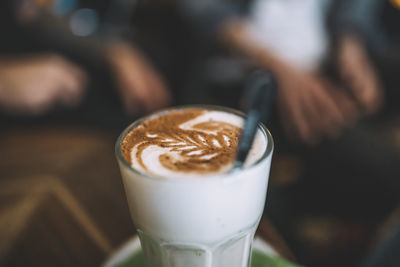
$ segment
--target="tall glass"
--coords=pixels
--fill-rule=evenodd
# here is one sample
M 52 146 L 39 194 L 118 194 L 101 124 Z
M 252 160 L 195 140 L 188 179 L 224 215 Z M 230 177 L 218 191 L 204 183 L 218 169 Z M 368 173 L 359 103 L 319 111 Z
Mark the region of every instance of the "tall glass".
M 245 267 L 250 266 L 250 257 L 253 238 L 263 212 L 266 197 L 273 146 L 273 141 L 271 135 L 264 125 L 259 124 L 259 129 L 266 141 L 267 145 L 263 155 L 259 160 L 249 167 L 231 173 L 207 177 L 185 179 L 181 178 L 174 179 L 154 177 L 133 168 L 123 157 L 121 151 L 121 142 L 127 134 L 150 117 L 145 117 L 128 126 L 120 136 L 116 144 L 116 153 L 132 218 L 138 234 L 148 267 Z M 226 112 L 244 117 L 242 113 L 231 109 L 220 107 L 212 107 L 211 109 Z

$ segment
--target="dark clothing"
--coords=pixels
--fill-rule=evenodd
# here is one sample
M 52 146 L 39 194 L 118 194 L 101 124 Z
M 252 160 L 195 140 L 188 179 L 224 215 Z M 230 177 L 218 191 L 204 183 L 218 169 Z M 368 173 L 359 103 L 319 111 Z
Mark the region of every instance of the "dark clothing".
M 178 7 L 184 18 L 185 18 L 189 21 L 200 36 L 208 42 L 212 42 L 215 41 L 221 26 L 225 22 L 231 17 L 239 17 L 247 15 L 251 2 L 250 0 L 232 0 L 228 1 L 210 0 L 195 1 L 191 0 L 179 0 L 178 3 L 179 7 Z
M 333 35 L 336 36 L 348 32 L 358 35 L 365 42 L 372 53 L 380 57 L 387 57 L 389 53 L 393 55 L 393 49 L 399 53 L 400 37 L 400 31 L 398 25 L 400 25 L 400 7 L 395 6 L 392 1 L 386 0 L 354 0 L 350 1 L 342 0 L 334 1 L 328 22 L 329 28 Z

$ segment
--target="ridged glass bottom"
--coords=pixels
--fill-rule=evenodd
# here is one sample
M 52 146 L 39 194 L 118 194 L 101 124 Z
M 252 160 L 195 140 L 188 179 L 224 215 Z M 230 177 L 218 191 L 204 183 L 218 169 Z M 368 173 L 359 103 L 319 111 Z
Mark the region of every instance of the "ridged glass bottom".
M 169 243 L 164 241 L 156 240 L 142 231 L 138 230 L 138 234 L 140 238 L 142 248 L 146 259 L 147 267 L 246 267 L 250 266 L 250 257 L 251 247 L 256 227 L 251 227 L 251 228 L 241 232 L 237 235 L 222 241 L 216 245 L 210 246 L 199 244 L 181 244 Z

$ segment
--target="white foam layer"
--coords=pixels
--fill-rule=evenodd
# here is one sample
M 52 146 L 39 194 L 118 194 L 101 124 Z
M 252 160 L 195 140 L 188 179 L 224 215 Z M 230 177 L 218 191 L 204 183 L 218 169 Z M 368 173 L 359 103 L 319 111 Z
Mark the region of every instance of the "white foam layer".
M 210 245 L 217 244 L 223 240 L 236 235 L 257 224 L 263 212 L 267 189 L 271 158 L 271 154 L 267 157 L 262 159 L 261 162 L 250 168 L 246 168 L 223 177 L 217 176 L 201 179 L 150 179 L 120 164 L 128 201 L 134 223 L 137 228 L 157 239 L 162 240 L 167 244 Z
M 193 177 L 204 176 L 204 173 L 191 173 L 175 171 L 164 167 L 159 160 L 160 155 L 167 153 L 176 160 L 183 160 L 180 151 L 188 149 L 194 149 L 193 145 L 184 141 L 167 138 L 163 142 L 170 144 L 170 147 L 164 147 L 152 145 L 144 149 L 141 155 L 141 159 L 147 170 L 143 169 L 136 157 L 137 148 L 140 144 L 132 148 L 131 155 L 131 163 L 132 167 L 146 173 L 149 169 L 150 174 L 161 177 Z M 241 117 L 230 113 L 219 111 L 208 111 L 203 114 L 179 126 L 181 129 L 190 130 L 194 130 L 193 126 L 200 123 L 207 122 L 222 122 L 229 123 L 240 128 L 243 128 L 244 119 Z M 247 167 L 253 164 L 263 156 L 267 146 L 267 140 L 260 128 L 257 133 L 253 144 L 244 166 Z M 231 169 L 232 163 L 221 168 L 216 172 L 206 174 L 209 175 L 217 175 L 223 173 L 225 173 Z M 217 131 L 203 130 L 195 129 L 205 133 L 218 135 Z M 201 153 L 201 150 L 196 150 L 189 153 L 189 156 Z M 213 142 L 216 147 L 222 147 L 223 144 L 219 144 L 216 138 Z M 204 156 L 204 159 L 212 159 L 216 154 Z M 229 138 L 226 136 L 222 136 L 226 144 L 229 144 Z M 172 151 L 174 146 L 180 146 L 179 151 Z M 149 134 L 148 137 L 155 138 L 158 136 Z M 199 140 L 205 141 L 199 136 Z

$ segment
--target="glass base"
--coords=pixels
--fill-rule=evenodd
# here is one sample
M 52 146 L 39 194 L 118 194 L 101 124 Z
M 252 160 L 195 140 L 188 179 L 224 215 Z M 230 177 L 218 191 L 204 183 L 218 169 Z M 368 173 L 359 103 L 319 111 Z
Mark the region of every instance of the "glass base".
M 250 263 L 250 257 L 251 247 L 255 231 L 255 227 L 242 232 L 236 236 L 210 246 L 200 244 L 188 244 L 166 243 L 159 240 L 155 240 L 145 233 L 139 230 L 138 231 L 143 251 L 144 252 L 148 267 L 219 267 L 223 266 L 236 267 L 248 267 Z
M 135 236 L 131 238 L 113 253 L 102 265 L 104 267 L 147 267 L 145 263 L 144 255 L 142 250 L 138 236 Z M 251 267 L 299 267 L 299 266 L 280 257 L 270 244 L 265 241 L 259 237 L 256 236 L 255 241 L 254 239 L 251 260 Z

